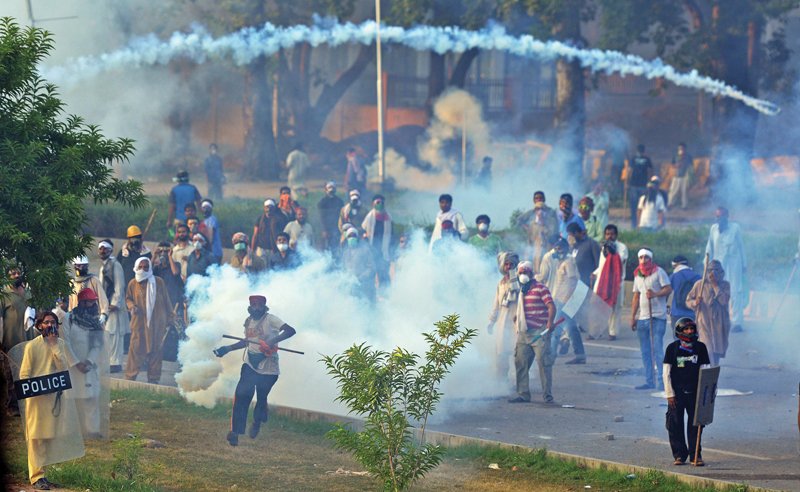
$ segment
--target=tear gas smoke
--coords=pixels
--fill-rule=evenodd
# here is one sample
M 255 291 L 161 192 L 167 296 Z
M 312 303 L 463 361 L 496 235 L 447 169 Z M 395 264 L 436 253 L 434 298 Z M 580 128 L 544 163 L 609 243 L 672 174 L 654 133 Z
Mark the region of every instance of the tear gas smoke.
M 333 401 L 337 395 L 336 385 L 327 374 L 320 355 L 340 353 L 353 344 L 365 342 L 383 350 L 401 346 L 417 353 L 424 353 L 427 347 L 420 333 L 433 329 L 433 323 L 450 313 L 460 313 L 462 325 L 478 329 L 480 334 L 461 356 L 442 387 L 446 397 L 443 412 L 448 400 L 478 398 L 505 394 L 506 385 L 493 380 L 493 341 L 484 331 L 499 274 L 494 259 L 484 258 L 473 248 L 458 243 L 448 256 L 430 256 L 421 233 L 412 236 L 411 249 L 399 260 L 395 280 L 374 307 L 352 292 L 357 282 L 351 274 L 334 268 L 331 257 L 312 250 L 303 251 L 305 262 L 296 271 L 272 272 L 253 278 L 246 277 L 226 266 L 212 270 L 208 277 L 193 276 L 186 287 L 192 300 L 190 310 L 194 322 L 186 329 L 188 339 L 180 344 L 179 358 L 182 368 L 175 378 L 183 395 L 190 401 L 212 407 L 219 397 L 232 397 L 242 362 L 242 351 L 233 352 L 218 360 L 211 349 L 228 343 L 221 334 L 242 336 L 249 295 L 258 293 L 266 295 L 270 312 L 297 329 L 297 335 L 283 343 L 286 347 L 306 351 L 304 356 L 281 353 L 281 377 L 271 393 L 271 403 L 344 414 L 345 409 Z
M 259 56 L 267 56 L 300 43 L 308 43 L 314 46 L 325 44 L 336 46 L 346 43 L 370 44 L 375 40 L 376 24 L 373 20 L 359 24 L 339 23 L 333 20 L 315 17 L 313 25 L 278 26 L 268 23 L 260 28 L 248 27 L 227 35 L 215 38 L 201 26 L 194 26 L 190 33 L 174 32 L 167 41 L 159 40 L 154 34 L 132 40 L 126 48 L 96 56 L 88 56 L 75 59 L 63 66 L 46 68 L 42 71 L 45 78 L 64 86 L 109 70 L 169 63 L 177 57 L 187 57 L 201 64 L 209 58 L 230 58 L 236 65 L 246 65 Z M 773 115 L 781 111 L 778 106 L 768 101 L 752 97 L 721 81 L 699 74 L 696 70 L 681 72 L 659 59 L 647 60 L 641 57 L 621 52 L 579 48 L 559 41 L 543 41 L 527 35 L 517 37 L 507 33 L 501 25 L 492 24 L 479 31 L 471 31 L 452 26 L 448 27 L 420 26 L 408 29 L 396 26 L 382 26 L 381 33 L 382 42 L 400 44 L 419 50 L 430 50 L 440 54 L 451 52 L 462 52 L 472 48 L 503 51 L 522 57 L 535 57 L 549 60 L 560 58 L 578 61 L 583 67 L 598 72 L 666 79 L 679 86 L 700 90 L 714 95 L 736 99 L 764 114 Z

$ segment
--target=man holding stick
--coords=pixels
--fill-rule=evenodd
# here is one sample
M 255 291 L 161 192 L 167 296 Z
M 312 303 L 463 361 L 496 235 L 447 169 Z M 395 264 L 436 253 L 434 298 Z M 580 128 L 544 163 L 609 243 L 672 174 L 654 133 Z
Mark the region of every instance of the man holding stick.
M 253 421 L 248 434 L 253 440 L 257 437 L 261 424 L 268 420 L 268 412 L 267 397 L 279 375 L 278 343 L 295 335 L 296 330 L 274 315 L 269 314 L 265 296 L 254 295 L 249 297 L 248 317 L 244 324 L 246 340 L 241 340 L 234 344 L 217 348 L 213 353 L 218 357 L 222 357 L 232 350 L 245 349 L 240 378 L 236 388 L 231 423 L 231 429 L 227 436 L 230 446 L 238 446 L 238 435 L 244 434 L 249 406 L 255 391 L 256 395 L 256 405 L 253 415 Z
M 639 264 L 634 273 L 631 329 L 638 333 L 643 364 L 645 369 L 646 383 L 635 387 L 639 390 L 655 389 L 657 382 L 659 387 L 663 387 L 662 368 L 658 361 L 663 355 L 663 339 L 666 328 L 666 301 L 672 290 L 669 278 L 665 271 L 653 262 L 653 252 L 649 249 L 643 248 L 637 253 Z M 656 371 L 658 380 L 656 382 Z

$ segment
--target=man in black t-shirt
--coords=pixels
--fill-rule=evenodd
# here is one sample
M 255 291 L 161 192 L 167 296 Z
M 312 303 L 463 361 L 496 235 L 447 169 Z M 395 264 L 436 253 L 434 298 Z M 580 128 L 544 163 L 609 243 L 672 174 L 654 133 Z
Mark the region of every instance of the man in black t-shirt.
M 637 154 L 630 160 L 630 171 L 628 175 L 628 191 L 627 195 L 631 214 L 631 224 L 634 230 L 637 226 L 637 211 L 639 198 L 644 194 L 648 182 L 653 174 L 653 165 L 649 157 L 645 153 L 645 147 L 642 143 L 637 146 Z
M 666 347 L 663 363 L 665 394 L 668 400 L 668 409 L 666 415 L 666 425 L 675 465 L 683 465 L 687 458 L 695 457 L 695 444 L 698 448 L 696 466 L 704 466 L 698 440 L 698 427 L 692 425 L 694 421 L 695 404 L 700 368 L 711 366 L 706 346 L 699 341 L 695 322 L 689 318 L 680 318 L 675 325 L 675 334 L 678 339 Z M 684 411 L 687 415 L 686 436 L 684 430 Z M 688 436 L 688 447 L 686 440 Z

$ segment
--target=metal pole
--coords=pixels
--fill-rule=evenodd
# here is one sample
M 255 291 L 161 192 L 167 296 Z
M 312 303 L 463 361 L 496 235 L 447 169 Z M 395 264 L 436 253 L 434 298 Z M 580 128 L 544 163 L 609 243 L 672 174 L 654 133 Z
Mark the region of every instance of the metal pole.
M 466 186 L 466 156 L 467 148 L 466 125 L 466 116 L 465 112 L 462 112 L 462 140 L 461 144 L 462 158 L 461 166 L 462 174 L 462 185 Z
M 378 141 L 378 169 L 380 185 L 383 186 L 385 177 L 383 138 L 383 91 L 382 68 L 381 42 L 380 25 L 381 21 L 380 0 L 375 0 L 376 22 L 376 63 L 377 115 Z

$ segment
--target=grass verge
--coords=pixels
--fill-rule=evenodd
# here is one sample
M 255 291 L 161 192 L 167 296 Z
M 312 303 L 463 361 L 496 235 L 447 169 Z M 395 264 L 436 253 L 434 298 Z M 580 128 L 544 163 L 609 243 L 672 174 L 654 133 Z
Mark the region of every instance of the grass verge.
M 112 391 L 111 442 L 88 441 L 86 456 L 82 459 L 49 467 L 48 478 L 72 489 L 96 491 L 140 491 L 305 490 L 346 491 L 379 489 L 379 483 L 370 477 L 359 475 L 362 469 L 349 455 L 338 450 L 323 436 L 331 427 L 329 423 L 300 421 L 273 415 L 256 441 L 241 435 L 239 447 L 230 447 L 225 440 L 231 410 L 226 404 L 209 409 L 187 403 L 177 396 L 138 390 Z M 415 485 L 414 490 L 476 490 L 491 491 L 534 490 L 555 491 L 582 490 L 588 484 L 595 490 L 646 491 L 689 491 L 714 490 L 686 485 L 655 470 L 631 478 L 615 470 L 589 468 L 549 456 L 544 450 L 528 452 L 495 447 L 464 446 L 447 450 L 444 463 Z M 11 420 L 4 439 L 12 473 L 22 483 L 26 483 L 27 469 L 25 441 L 18 420 Z M 153 440 L 163 443 L 164 447 L 140 447 Z M 745 486 L 730 489 L 744 492 Z M 489 469 L 494 462 L 500 469 Z

